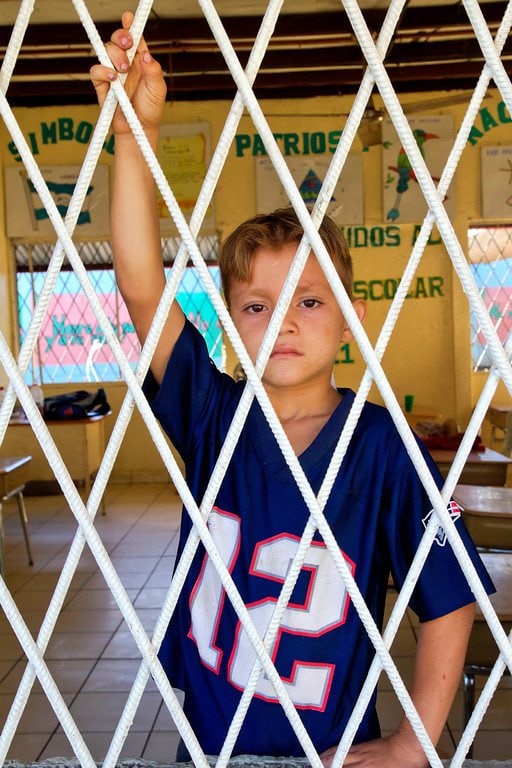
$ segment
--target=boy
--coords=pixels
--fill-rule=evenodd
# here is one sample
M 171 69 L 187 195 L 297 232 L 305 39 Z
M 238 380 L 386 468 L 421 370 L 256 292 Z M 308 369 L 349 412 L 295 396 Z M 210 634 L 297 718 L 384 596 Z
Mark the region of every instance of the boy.
M 366 403 L 325 509 L 326 517 L 375 620 L 381 628 L 389 571 L 399 587 L 407 574 L 431 506 L 386 409 Z M 375 653 L 319 533 L 314 536 L 271 655 L 325 766 L 329 766 Z M 308 511 L 259 406 L 254 401 L 209 518 L 210 529 L 253 620 L 262 636 L 309 516 Z M 339 346 L 353 337 L 315 255 L 310 253 L 261 380 L 313 490 L 317 494 L 355 393 L 332 387 L 332 368 Z M 173 685 L 185 691 L 185 712 L 206 754 L 218 754 L 254 661 L 254 653 L 204 549 L 198 549 L 159 655 Z M 154 411 L 185 461 L 188 482 L 197 501 L 201 499 L 245 385 L 218 371 L 210 362 L 204 341 L 174 303 L 158 344 L 145 387 Z M 421 622 L 411 696 L 433 743 L 438 742 L 458 684 L 474 613 L 473 596 L 450 547 L 435 542 L 410 602 Z M 153 180 L 122 114 L 115 114 L 116 158 L 112 206 L 112 235 L 117 279 L 140 340 L 144 343 L 165 284 Z M 253 362 L 303 233 L 294 212 L 287 209 L 243 223 L 225 242 L 220 258 L 223 287 L 230 312 Z M 235 746 L 235 754 L 300 755 L 304 754 L 268 680 L 262 675 Z M 393 735 L 381 739 L 373 697 L 344 765 L 425 767 L 426 757 L 406 717 Z M 151 143 L 155 148 L 166 88 L 160 69 L 141 41 L 125 85 Z M 338 228 L 326 217 L 319 231 L 350 297 L 352 285 L 352 261 Z M 127 72 L 132 14 L 124 13 L 123 27 L 114 33 L 108 48 L 115 70 Z M 116 72 L 98 65 L 90 72 L 101 105 Z M 488 591 L 493 589 L 459 518 L 457 524 Z M 192 526 L 184 513 L 178 558 Z M 367 312 L 363 301 L 352 302 L 361 321 Z

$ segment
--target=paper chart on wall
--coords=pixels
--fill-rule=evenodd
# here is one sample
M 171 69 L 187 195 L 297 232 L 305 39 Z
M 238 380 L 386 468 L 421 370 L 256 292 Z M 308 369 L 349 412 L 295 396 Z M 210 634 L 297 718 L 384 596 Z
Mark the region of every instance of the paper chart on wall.
M 9 237 L 21 237 L 26 239 L 31 237 L 54 236 L 55 232 L 47 211 L 33 183 L 24 167 L 13 166 L 5 168 L 6 207 L 7 233 Z M 95 170 L 77 221 L 75 232 L 81 236 L 94 237 L 106 237 L 109 233 L 109 196 L 108 165 L 99 165 Z M 81 167 L 69 166 L 41 166 L 40 170 L 53 200 L 61 216 L 65 218 Z
M 189 124 L 165 125 L 161 127 L 157 156 L 173 194 L 177 201 L 185 218 L 190 218 L 201 189 L 210 162 L 210 126 L 206 123 L 193 123 Z M 176 227 L 159 190 L 157 200 L 161 229 L 163 232 L 176 231 Z M 207 210 L 201 229 L 202 232 L 215 231 L 215 222 L 213 208 L 211 204 Z
M 383 159 L 383 220 L 399 223 L 420 223 L 427 213 L 427 205 L 423 194 L 401 142 L 390 119 L 384 119 L 382 129 Z M 437 186 L 454 140 L 453 116 L 449 115 L 408 117 L 408 121 L 415 137 L 418 147 L 433 180 Z M 454 216 L 455 210 L 454 190 L 452 185 L 449 189 L 444 201 L 445 208 L 450 216 Z
M 504 218 L 509 221 L 512 217 L 512 146 L 498 146 L 494 147 L 481 147 L 481 179 L 482 201 L 482 217 L 488 219 Z
M 340 225 L 364 224 L 363 199 L 362 160 L 359 155 L 349 154 L 339 180 L 334 190 L 326 212 Z M 332 159 L 332 154 L 327 154 L 286 158 L 286 162 L 304 202 L 311 205 L 315 203 Z M 256 192 L 258 213 L 267 213 L 290 204 L 288 195 L 281 184 L 269 157 L 256 158 Z

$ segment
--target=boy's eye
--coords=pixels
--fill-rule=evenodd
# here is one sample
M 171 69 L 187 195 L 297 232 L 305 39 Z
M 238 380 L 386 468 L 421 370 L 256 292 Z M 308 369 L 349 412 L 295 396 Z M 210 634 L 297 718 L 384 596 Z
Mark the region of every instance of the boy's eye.
M 256 303 L 250 305 L 244 310 L 249 313 L 260 313 L 265 310 L 265 304 Z
M 305 299 L 301 302 L 304 307 L 309 309 L 319 305 L 320 303 L 317 299 L 311 298 L 307 298 L 309 299 Z

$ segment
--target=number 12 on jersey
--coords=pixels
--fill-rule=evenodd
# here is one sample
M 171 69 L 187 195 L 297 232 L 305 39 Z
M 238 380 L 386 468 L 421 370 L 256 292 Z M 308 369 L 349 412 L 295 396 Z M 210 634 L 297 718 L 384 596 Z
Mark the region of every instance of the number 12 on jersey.
M 331 631 L 345 622 L 350 599 L 341 575 L 324 543 L 315 541 L 311 543 L 302 567 L 309 575 L 305 598 L 301 604 L 289 603 L 284 612 L 270 655 L 275 662 L 278 656 L 281 639 L 286 634 L 314 638 Z M 205 555 L 200 573 L 192 592 L 190 603 L 191 617 L 190 637 L 196 642 L 202 662 L 214 672 L 219 675 L 223 652 L 217 642 L 226 593 L 217 572 L 210 559 Z M 288 678 L 281 676 L 295 707 L 324 711 L 336 665 L 316 658 L 313 641 L 311 659 L 293 660 Z M 260 578 L 283 583 L 300 541 L 296 535 L 284 534 L 259 542 L 255 547 L 249 572 L 249 578 Z M 208 522 L 211 535 L 228 570 L 233 571 L 240 549 L 241 521 L 239 517 L 214 508 Z M 244 689 L 256 659 L 256 653 L 240 620 L 237 625 L 228 663 L 228 680 L 235 688 Z M 246 607 L 261 638 L 265 637 L 277 600 L 274 596 L 248 604 Z M 262 672 L 254 694 L 270 702 L 278 701 L 272 684 Z M 353 574 L 356 566 L 345 554 L 345 559 Z

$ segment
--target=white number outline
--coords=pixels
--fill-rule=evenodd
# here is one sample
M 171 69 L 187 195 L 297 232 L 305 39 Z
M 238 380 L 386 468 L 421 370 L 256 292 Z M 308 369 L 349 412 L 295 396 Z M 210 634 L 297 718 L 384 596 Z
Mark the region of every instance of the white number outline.
M 189 600 L 191 623 L 187 637 L 195 642 L 202 663 L 216 674 L 219 674 L 224 651 L 215 644 L 226 597 L 226 593 L 219 576 L 207 553 L 204 556 L 200 572 L 192 590 Z M 208 520 L 208 527 L 230 575 L 234 567 L 240 550 L 240 516 L 213 507 Z M 217 609 L 207 645 L 204 641 L 207 635 L 200 627 L 199 631 L 194 632 L 194 616 L 200 617 L 196 623 L 204 627 L 205 622 L 200 619 L 209 613 L 210 606 L 214 604 L 207 594 L 206 601 L 203 597 L 205 586 L 218 592 Z M 225 535 L 226 520 L 235 525 L 236 535 L 231 538 Z M 207 662 L 207 651 L 216 659 L 216 664 Z M 224 524 L 222 535 L 215 534 L 219 526 Z M 206 609 L 201 610 L 204 604 Z
M 324 542 L 312 541 L 302 567 L 302 571 L 309 571 L 309 582 L 303 603 L 289 603 L 283 615 L 270 655 L 275 664 L 282 636 L 288 634 L 301 636 L 318 637 L 332 631 L 345 623 L 351 599 Z M 225 651 L 216 644 L 226 593 L 216 570 L 206 552 L 189 600 L 191 623 L 188 637 L 196 644 L 202 664 L 218 676 Z M 291 698 L 297 708 L 324 711 L 326 707 L 336 666 L 332 663 L 294 660 L 289 677 L 280 677 L 290 689 Z M 255 547 L 248 575 L 263 578 L 283 584 L 291 561 L 299 545 L 300 538 L 294 534 L 283 533 L 259 542 Z M 240 551 L 241 521 L 239 516 L 214 507 L 207 523 L 229 573 L 233 571 Z M 237 674 L 248 677 L 256 658 L 255 652 L 239 619 L 227 665 L 227 681 L 238 690 L 243 690 L 245 681 L 237 680 Z M 300 624 L 305 614 L 311 616 L 317 621 L 325 618 L 324 601 L 319 612 L 314 596 L 318 591 L 318 574 L 321 567 L 325 571 L 326 565 L 330 576 L 338 579 L 340 598 L 328 611 L 331 615 L 329 622 L 311 629 Z M 265 635 L 277 598 L 267 597 L 246 605 L 261 636 Z M 278 703 L 278 697 L 268 693 L 270 685 L 263 673 L 253 696 L 271 703 Z M 282 556 L 274 561 L 278 566 L 274 573 L 267 566 L 269 553 L 273 554 L 278 547 Z M 313 691 L 316 698 L 304 701 L 297 696 L 301 688 Z M 356 565 L 343 551 L 342 554 L 354 575 Z M 236 659 L 242 659 L 240 670 Z M 315 616 L 312 610 L 314 603 L 317 610 Z M 303 681 L 299 687 L 299 675 Z
M 336 665 L 331 663 L 300 660 L 296 659 L 292 665 L 289 677 L 280 675 L 283 682 L 289 689 L 290 698 L 298 709 L 325 711 L 328 700 Z M 320 566 L 308 562 L 309 553 L 307 554 L 301 569 L 310 572 L 310 579 L 304 604 L 289 603 L 282 617 L 280 626 L 270 653 L 271 659 L 275 664 L 281 639 L 284 634 L 302 636 L 317 637 L 332 631 L 345 623 L 350 601 L 345 585 L 324 542 L 312 541 L 309 548 L 308 553 L 315 550 L 325 556 L 325 561 L 332 565 L 332 573 L 338 576 L 344 596 L 340 602 L 339 618 L 317 630 L 306 631 L 307 627 L 303 626 L 295 629 L 285 623 L 287 614 L 294 613 L 303 615 L 311 609 Z M 283 584 L 286 577 L 262 570 L 258 566 L 261 550 L 288 541 L 297 550 L 301 538 L 293 534 L 283 533 L 260 542 L 256 545 L 249 573 L 257 577 L 264 578 Z M 236 629 L 234 642 L 228 665 L 228 681 L 239 690 L 244 690 L 244 685 L 236 681 L 234 670 L 244 628 L 239 620 Z M 311 677 L 313 669 L 317 672 L 314 684 L 310 682 L 309 686 L 316 695 L 316 699 L 301 704 L 296 694 L 298 687 L 298 676 L 309 670 Z M 246 605 L 256 626 L 254 611 L 263 608 L 268 608 L 269 618 L 273 613 L 277 599 L 273 597 L 269 597 Z M 254 697 L 271 703 L 278 703 L 278 696 L 262 692 L 265 678 L 262 672 L 259 684 L 254 693 Z M 353 576 L 356 564 L 342 551 L 343 556 L 350 568 Z M 256 657 L 253 651 L 253 659 L 250 663 L 251 669 Z M 263 637 L 266 632 L 266 625 L 260 633 Z

